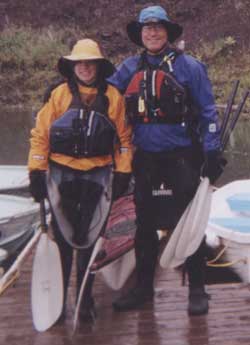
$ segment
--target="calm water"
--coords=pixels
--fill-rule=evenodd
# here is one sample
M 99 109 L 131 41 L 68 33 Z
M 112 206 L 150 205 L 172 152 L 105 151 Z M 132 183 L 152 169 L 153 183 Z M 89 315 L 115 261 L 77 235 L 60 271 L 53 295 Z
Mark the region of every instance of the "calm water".
M 223 175 L 218 182 L 218 184 L 224 184 L 233 180 L 238 179 L 250 179 L 250 120 L 244 120 L 239 120 L 236 126 L 228 144 L 226 148 L 225 155 L 228 161 L 225 171 Z
M 32 114 L 32 110 L 16 109 L 1 109 L 1 119 L 0 136 L 2 145 L 0 147 L 0 164 L 8 164 L 12 165 L 19 164 L 26 164 L 29 147 L 29 142 L 30 130 L 33 125 Z
M 33 121 L 32 110 L 16 109 L 7 110 L 1 109 L 1 120 L 0 135 L 2 144 L 0 147 L 0 164 L 26 164 L 29 147 L 29 142 L 30 130 L 33 125 Z M 250 178 L 250 121 L 244 120 L 240 120 L 237 124 L 230 142 L 227 147 L 226 156 L 228 160 L 228 164 L 223 176 L 222 176 L 218 182 L 218 186 L 236 179 L 243 179 Z

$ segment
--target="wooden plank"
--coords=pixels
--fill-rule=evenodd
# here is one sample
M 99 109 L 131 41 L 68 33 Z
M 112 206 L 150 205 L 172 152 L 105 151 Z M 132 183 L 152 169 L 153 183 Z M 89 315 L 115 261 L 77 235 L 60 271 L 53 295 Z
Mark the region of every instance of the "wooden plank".
M 0 299 L 0 344 L 18 345 L 21 343 L 27 345 L 45 345 L 49 344 L 58 345 L 116 345 L 141 344 L 146 345 L 159 344 L 182 345 L 237 345 L 250 343 L 250 334 L 249 330 L 250 318 L 250 290 L 249 285 L 241 283 L 215 284 L 207 286 L 207 291 L 211 295 L 210 308 L 208 315 L 197 317 L 189 317 L 186 310 L 188 301 L 188 287 L 181 285 L 181 275 L 179 271 L 159 269 L 157 273 L 154 302 L 145 304 L 141 309 L 123 313 L 115 313 L 112 308 L 112 300 L 119 295 L 120 291 L 113 291 L 104 284 L 100 274 L 97 274 L 94 290 L 94 295 L 97 307 L 98 317 L 94 324 L 81 324 L 77 333 L 72 339 L 72 330 L 75 295 L 75 274 L 73 273 L 69 292 L 67 321 L 63 324 L 55 326 L 45 333 L 38 333 L 33 329 L 30 306 L 30 281 L 32 260 L 31 257 L 21 272 L 21 278 Z

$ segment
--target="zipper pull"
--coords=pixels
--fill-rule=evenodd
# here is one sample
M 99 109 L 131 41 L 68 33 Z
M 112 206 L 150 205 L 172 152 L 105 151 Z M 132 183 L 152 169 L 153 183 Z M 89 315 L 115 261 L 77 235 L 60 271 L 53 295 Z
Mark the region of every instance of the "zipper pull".
M 84 110 L 81 108 L 80 110 L 79 119 L 82 120 L 83 120 L 84 114 Z
M 169 71 L 172 73 L 174 71 L 172 66 L 172 62 L 169 60 L 168 59 L 167 63 L 169 67 Z
M 174 70 L 173 69 L 172 63 L 170 57 L 166 55 L 163 59 L 163 61 L 167 63 L 168 64 L 169 72 L 171 72 L 171 74 Z
M 140 95 L 138 102 L 138 112 L 140 113 L 144 113 L 145 111 L 145 104 L 144 100 Z

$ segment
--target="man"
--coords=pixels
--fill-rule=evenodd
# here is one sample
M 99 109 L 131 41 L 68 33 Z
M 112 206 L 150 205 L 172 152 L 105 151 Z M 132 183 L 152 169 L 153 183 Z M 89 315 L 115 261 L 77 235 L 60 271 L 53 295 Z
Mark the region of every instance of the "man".
M 118 68 L 109 81 L 125 94 L 127 102 L 127 118 L 133 124 L 135 152 L 133 163 L 133 171 L 135 179 L 135 199 L 137 219 L 137 229 L 135 239 L 136 265 L 137 279 L 136 286 L 125 295 L 117 299 L 113 304 L 114 310 L 123 311 L 139 307 L 153 298 L 153 282 L 158 253 L 159 242 L 156 230 L 160 228 L 174 229 L 180 217 L 188 204 L 194 196 L 200 181 L 200 175 L 209 177 L 211 183 L 222 173 L 220 154 L 220 141 L 217 114 L 210 82 L 207 76 L 205 66 L 194 58 L 172 48 L 170 44 L 182 35 L 182 27 L 178 24 L 170 21 L 165 10 L 159 6 L 150 6 L 140 11 L 139 20 L 130 22 L 127 27 L 127 32 L 131 41 L 145 49 L 141 55 L 127 58 Z M 193 315 L 200 315 L 208 312 L 208 296 L 205 291 L 204 283 L 205 255 L 205 245 L 204 240 L 197 251 L 185 261 L 185 266 L 189 281 L 189 295 L 188 314 Z

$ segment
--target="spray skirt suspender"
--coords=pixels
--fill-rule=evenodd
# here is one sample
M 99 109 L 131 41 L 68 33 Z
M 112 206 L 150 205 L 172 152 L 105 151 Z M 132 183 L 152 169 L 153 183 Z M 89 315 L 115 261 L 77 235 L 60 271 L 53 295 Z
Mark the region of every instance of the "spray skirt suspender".
M 174 78 L 172 63 L 176 59 L 178 52 L 172 51 L 169 55 L 165 55 L 157 69 L 147 63 L 145 53 L 142 54 L 138 64 L 137 70 L 130 82 L 125 94 L 128 120 L 133 124 L 138 123 L 148 124 L 153 123 L 161 123 L 176 124 L 185 122 L 188 111 L 188 101 L 187 90 Z

